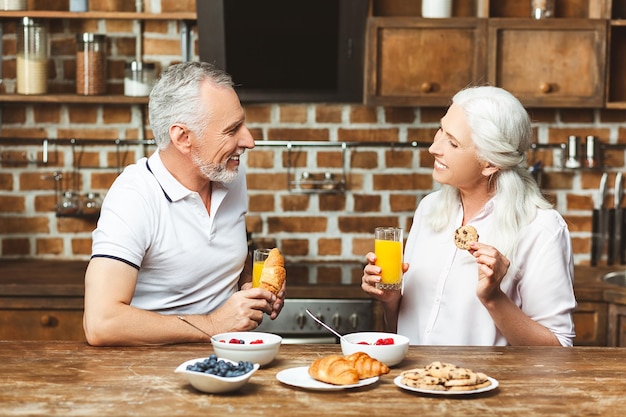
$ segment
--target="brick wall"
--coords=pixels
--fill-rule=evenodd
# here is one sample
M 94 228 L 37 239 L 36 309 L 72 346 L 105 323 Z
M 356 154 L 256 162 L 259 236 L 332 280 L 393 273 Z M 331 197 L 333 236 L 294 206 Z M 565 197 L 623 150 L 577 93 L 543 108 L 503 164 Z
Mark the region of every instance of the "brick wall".
M 308 259 L 361 261 L 365 253 L 373 248 L 373 228 L 379 225 L 399 225 L 408 230 L 414 210 L 420 199 L 434 188 L 431 176 L 432 159 L 426 150 L 445 108 L 371 108 L 358 104 L 274 104 L 245 106 L 247 123 L 259 145 L 244 157 L 248 175 L 250 209 L 247 224 L 254 237 L 272 237 L 290 260 Z M 38 257 L 68 259 L 88 259 L 95 219 L 56 217 L 55 207 L 61 190 L 75 189 L 83 195 L 90 190 L 104 194 L 122 167 L 153 151 L 153 147 L 141 145 L 114 145 L 113 139 L 140 139 L 151 136 L 140 105 L 62 104 L 4 103 L 1 108 L 2 126 L 0 148 L 0 257 Z M 130 21 L 51 21 L 53 70 L 49 85 L 52 92 L 74 92 L 74 34 L 83 31 L 107 32 L 108 41 L 108 92 L 122 92 L 123 63 L 134 59 L 137 25 Z M 615 172 L 625 170 L 626 111 L 582 109 L 530 109 L 539 144 L 564 144 L 568 135 L 595 135 L 605 144 L 617 145 L 605 151 L 605 161 L 612 185 Z M 531 162 L 541 160 L 545 167 L 541 185 L 568 222 L 572 236 L 577 264 L 589 263 L 592 203 L 601 172 L 591 171 L 570 171 L 556 168 L 555 150 L 541 148 L 528 155 Z M 155 62 L 162 68 L 180 60 L 180 28 L 177 22 L 146 22 L 143 40 L 144 60 Z M 318 176 L 330 171 L 339 180 L 345 168 L 346 191 L 339 193 L 303 193 L 290 191 L 287 183 L 306 171 Z M 4 23 L 2 92 L 13 92 L 15 77 L 15 24 Z M 424 146 L 368 146 L 348 147 L 343 154 L 341 146 L 297 147 L 301 141 L 411 144 L 414 140 Z M 169 11 L 194 10 L 195 1 L 144 0 L 144 9 Z M 134 6 L 133 2 L 113 0 L 90 0 L 91 10 Z M 49 144 L 47 164 L 43 162 L 43 138 L 77 139 L 79 144 Z M 293 141 L 294 146 L 263 146 L 263 141 Z M 66 1 L 46 1 L 46 9 L 68 7 Z

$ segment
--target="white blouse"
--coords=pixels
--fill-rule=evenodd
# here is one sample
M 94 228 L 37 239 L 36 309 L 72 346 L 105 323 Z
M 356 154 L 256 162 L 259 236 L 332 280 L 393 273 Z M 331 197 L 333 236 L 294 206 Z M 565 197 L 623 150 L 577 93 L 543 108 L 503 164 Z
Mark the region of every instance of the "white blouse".
M 454 230 L 461 225 L 463 213 L 460 204 L 455 223 L 440 232 L 434 232 L 426 222 L 425 215 L 439 195 L 438 191 L 427 195 L 420 203 L 415 213 L 413 224 L 406 243 L 404 258 L 410 265 L 403 279 L 403 291 L 398 320 L 398 333 L 407 336 L 413 345 L 506 345 L 507 341 L 496 327 L 491 317 L 476 295 L 478 272 L 476 259 L 467 251 L 456 248 L 453 240 Z M 573 285 L 573 260 L 570 236 L 566 223 L 557 211 L 552 209 L 541 209 L 534 220 L 520 232 L 517 252 L 500 287 L 516 305 L 531 318 L 551 330 L 563 346 L 571 346 L 575 335 L 572 313 L 576 306 Z M 478 230 L 480 242 L 488 244 L 495 232 L 493 211 L 497 201 L 493 198 L 478 215 L 468 223 Z

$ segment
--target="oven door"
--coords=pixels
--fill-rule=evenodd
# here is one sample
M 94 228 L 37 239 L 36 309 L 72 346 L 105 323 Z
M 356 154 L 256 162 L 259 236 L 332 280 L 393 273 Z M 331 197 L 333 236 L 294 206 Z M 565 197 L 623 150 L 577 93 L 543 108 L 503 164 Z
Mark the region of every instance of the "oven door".
M 336 343 L 340 342 L 333 334 L 309 317 L 305 310 L 309 309 L 316 317 L 335 329 L 341 334 L 345 334 L 360 331 L 372 331 L 373 322 L 372 313 L 373 303 L 371 299 L 286 299 L 285 304 L 280 314 L 275 320 L 271 320 L 266 316 L 261 324 L 256 330 L 258 331 L 277 334 L 283 337 L 283 344 L 312 344 Z

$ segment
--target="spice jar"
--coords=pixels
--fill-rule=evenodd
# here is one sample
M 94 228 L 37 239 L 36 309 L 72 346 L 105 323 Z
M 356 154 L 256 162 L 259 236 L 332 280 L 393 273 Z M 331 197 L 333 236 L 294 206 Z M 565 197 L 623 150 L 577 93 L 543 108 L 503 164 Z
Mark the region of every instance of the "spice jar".
M 76 69 L 76 78 L 77 94 L 86 95 L 93 95 L 104 94 L 106 91 L 106 39 L 105 35 L 90 33 L 83 33 L 78 35 L 77 40 Z
M 133 61 L 126 64 L 125 68 L 124 89 L 124 95 L 129 96 L 148 96 L 156 81 L 156 71 L 154 63 L 145 63 L 137 61 Z
M 100 210 L 101 206 L 101 202 L 99 194 L 94 192 L 88 192 L 83 200 L 82 209 L 83 214 L 90 215 L 97 214 Z
M 531 17 L 538 19 L 550 18 L 554 16 L 554 0 L 531 0 Z
M 0 10 L 8 11 L 25 10 L 27 9 L 27 0 L 0 0 Z
M 79 209 L 79 199 L 77 193 L 69 190 L 64 192 L 63 196 L 59 205 L 57 208 L 58 213 L 63 214 L 74 214 L 78 213 Z
M 45 94 L 47 91 L 47 72 L 49 51 L 48 34 L 46 26 L 42 23 L 28 17 L 24 17 L 21 21 L 17 33 L 16 68 L 17 94 Z

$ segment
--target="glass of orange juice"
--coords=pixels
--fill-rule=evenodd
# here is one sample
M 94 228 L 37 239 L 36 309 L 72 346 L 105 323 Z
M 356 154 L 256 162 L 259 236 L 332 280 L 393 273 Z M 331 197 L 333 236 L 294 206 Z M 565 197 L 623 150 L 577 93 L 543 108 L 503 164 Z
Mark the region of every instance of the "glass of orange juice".
M 377 289 L 397 290 L 401 289 L 402 283 L 402 264 L 403 242 L 403 229 L 394 227 L 377 227 L 375 230 L 375 243 L 376 265 L 381 268 L 381 282 L 376 284 Z
M 263 268 L 265 261 L 269 255 L 270 249 L 255 249 L 253 253 L 253 266 L 252 283 L 252 287 L 259 287 L 260 283 L 261 272 Z

